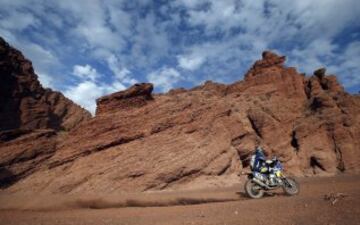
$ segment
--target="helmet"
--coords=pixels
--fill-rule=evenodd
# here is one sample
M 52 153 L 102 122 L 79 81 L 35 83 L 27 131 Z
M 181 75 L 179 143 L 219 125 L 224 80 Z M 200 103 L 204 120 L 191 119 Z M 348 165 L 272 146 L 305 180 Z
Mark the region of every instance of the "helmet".
M 263 149 L 262 150 L 261 146 L 257 146 L 255 152 L 257 154 L 264 154 Z
M 263 150 L 261 147 L 262 146 L 257 146 L 255 151 L 255 155 L 260 158 L 265 159 L 266 158 Z

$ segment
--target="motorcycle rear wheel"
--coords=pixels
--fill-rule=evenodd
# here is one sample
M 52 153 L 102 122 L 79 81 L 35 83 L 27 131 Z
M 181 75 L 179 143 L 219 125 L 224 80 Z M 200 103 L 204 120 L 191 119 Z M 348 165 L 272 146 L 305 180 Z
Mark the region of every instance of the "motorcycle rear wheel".
M 264 191 L 259 185 L 255 183 L 251 180 L 247 180 L 247 182 L 245 184 L 245 191 L 248 196 L 255 199 L 259 199 L 259 198 L 263 197 L 264 193 Z

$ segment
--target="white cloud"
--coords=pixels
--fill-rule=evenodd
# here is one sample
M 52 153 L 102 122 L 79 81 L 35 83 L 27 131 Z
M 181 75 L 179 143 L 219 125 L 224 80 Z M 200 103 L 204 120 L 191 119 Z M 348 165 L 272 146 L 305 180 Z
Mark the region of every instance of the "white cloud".
M 0 27 L 0 36 L 2 36 L 7 42 L 11 43 L 15 43 L 16 38 L 14 34 L 10 30 L 4 29 Z
M 360 2 L 356 0 L 344 0 L 342 1 L 332 0 L 310 1 L 312 0 L 299 1 L 295 1 L 287 0 L 286 4 L 282 4 L 280 2 L 276 2 L 278 7 L 285 10 L 286 6 L 292 5 L 288 11 L 285 11 L 290 13 L 295 16 L 296 16 L 294 20 L 297 23 L 302 26 L 302 29 L 307 31 L 311 38 L 312 37 L 333 38 L 337 34 L 343 30 L 343 29 L 348 23 L 357 22 L 357 16 L 360 10 Z
M 134 84 L 139 82 L 134 78 L 130 70 L 129 70 L 125 67 L 121 65 L 120 61 L 115 55 L 111 54 L 108 58 L 107 56 L 107 63 L 110 69 L 113 73 L 115 77 L 115 79 L 123 83 L 128 84 Z
M 130 55 L 126 55 L 122 56 L 123 61 L 130 64 L 134 64 L 140 68 L 145 69 L 152 66 L 157 64 L 161 59 L 169 56 L 171 51 L 174 47 L 170 42 L 168 33 L 166 29 L 167 23 L 156 23 L 157 18 L 155 17 L 154 13 L 149 13 L 146 17 L 142 18 L 135 17 L 137 22 L 133 29 L 134 29 L 134 35 L 130 38 L 131 44 L 130 51 Z
M 337 74 L 344 85 L 347 88 L 353 87 L 360 86 L 360 63 L 359 65 L 360 59 L 360 41 L 356 41 L 348 45 L 343 54 L 338 57 L 341 57 L 337 61 L 340 63 L 337 65 L 333 65 L 328 68 L 329 72 Z
M 41 22 L 33 15 L 29 13 L 27 13 L 16 11 L 12 11 L 6 19 L 4 19 L 0 20 L 0 27 L 10 30 L 18 30 L 20 31 L 30 26 L 37 26 L 41 25 Z
M 173 68 L 164 67 L 156 71 L 154 71 L 147 75 L 147 80 L 155 85 L 155 87 L 159 87 L 163 92 L 165 92 L 173 88 L 175 84 L 181 80 L 182 78 L 179 72 Z
M 123 83 L 119 82 L 121 81 L 116 81 L 114 82 L 113 82 L 108 92 L 110 93 L 113 92 L 121 91 L 127 88 L 126 87 Z
M 186 47 L 186 52 L 206 58 L 206 65 L 202 65 L 202 73 L 207 75 L 209 79 L 227 78 L 233 71 L 238 70 L 239 75 L 245 72 L 252 62 L 260 57 L 261 51 L 273 46 L 281 49 L 275 49 L 288 56 L 289 64 L 298 66 L 300 70 L 311 74 L 316 67 L 337 65 L 345 68 L 346 64 L 340 63 L 342 49 L 332 40 L 350 24 L 357 22 L 357 15 L 360 10 L 360 2 L 355 0 L 336 1 L 338 0 L 316 1 L 307 0 L 301 1 L 284 0 L 261 1 L 247 1 L 225 0 L 221 1 L 211 0 L 207 1 L 207 7 L 201 9 L 195 5 L 196 1 L 190 2 L 178 0 L 176 4 L 186 7 L 189 17 L 184 18 L 190 26 L 205 26 L 205 34 L 210 37 L 222 34 L 222 38 L 199 43 Z M 189 61 L 182 59 L 184 65 Z M 341 70 L 347 74 L 350 70 Z M 180 61 L 178 57 L 178 63 L 181 68 Z M 198 79 L 205 79 L 201 75 Z
M 80 78 L 80 82 L 76 85 L 71 86 L 66 89 L 65 94 L 68 97 L 78 104 L 82 106 L 88 110 L 94 115 L 96 110 L 96 99 L 102 96 L 116 92 L 126 89 L 126 86 L 123 84 L 133 84 L 138 82 L 130 77 L 131 72 L 124 68 L 120 70 L 116 67 L 115 72 L 119 72 L 113 76 L 109 77 L 111 79 L 110 83 L 103 82 L 99 78 L 103 76 L 96 71 L 98 70 L 87 64 L 83 66 L 81 65 L 75 65 L 73 68 L 73 74 L 79 78 Z
M 190 17 L 189 18 L 189 22 L 194 25 L 205 25 L 209 31 L 216 28 L 221 27 L 221 29 L 227 29 L 233 26 L 238 19 L 239 15 L 236 11 L 236 6 L 234 2 L 225 0 L 223 1 L 214 1 L 210 2 L 210 8 L 207 10 L 189 10 Z M 259 2 L 257 1 L 251 1 L 254 2 Z
M 111 24 L 116 28 L 116 32 L 120 35 L 124 37 L 131 37 L 132 33 L 131 31 L 132 25 L 133 20 L 132 22 L 131 14 L 127 13 L 126 11 L 122 10 L 122 6 L 123 2 L 119 1 L 115 0 L 117 1 L 107 1 L 108 4 L 104 6 L 108 9 Z
M 73 68 L 73 74 L 78 77 L 82 79 L 94 81 L 100 77 L 100 76 L 95 68 L 91 67 L 91 66 L 87 64 L 83 66 L 79 65 L 75 65 Z
M 306 74 L 311 74 L 316 69 L 320 67 L 329 66 L 330 61 L 329 59 L 334 59 L 335 55 L 334 51 L 336 50 L 337 46 L 333 44 L 327 39 L 318 39 L 311 42 L 305 47 L 299 48 L 295 48 L 289 53 L 288 57 L 289 61 L 288 64 L 296 67 L 301 71 L 308 73 Z M 326 57 L 328 58 L 328 60 L 322 60 L 320 59 Z
M 280 53 L 288 56 L 289 64 L 297 66 L 299 70 L 311 73 L 316 67 L 323 66 L 329 67 L 328 71 L 337 73 L 346 86 L 358 84 L 358 49 L 356 44 L 338 44 L 339 34 L 343 35 L 347 27 L 358 27 L 357 17 L 360 11 L 360 1 L 356 0 L 303 0 L 299 1 L 287 0 L 182 0 L 166 1 L 154 11 L 154 1 L 92 0 L 90 5 L 87 0 L 38 1 L 34 0 L 24 1 L 0 0 L 0 34 L 32 60 L 41 82 L 52 87 L 60 85 L 63 90 L 78 90 L 84 82 L 89 87 L 91 82 L 102 93 L 108 93 L 110 89 L 116 91 L 137 82 L 147 74 L 161 90 L 165 91 L 179 84 L 183 78 L 188 83 L 197 84 L 204 80 L 211 79 L 220 82 L 232 82 L 239 79 L 253 61 L 259 58 L 263 50 L 271 48 Z M 67 65 L 77 65 L 88 71 L 76 71 Z M 101 66 L 95 68 L 90 66 L 95 59 Z M 76 72 L 79 79 L 74 79 L 71 72 Z M 187 71 L 181 77 L 179 71 Z M 349 38 L 344 42 L 354 42 Z M 161 68 L 155 72 L 153 68 Z M 359 40 L 359 36 L 352 39 Z
M 311 38 L 320 36 L 330 38 L 342 31 L 343 27 L 347 24 L 353 22 L 357 22 L 357 15 L 360 10 L 360 2 L 356 0 L 346 0 L 342 1 L 334 0 L 321 0 L 317 1 L 307 0 L 298 1 L 288 0 L 259 0 L 255 1 L 249 0 L 240 1 L 234 0 L 209 0 L 207 9 L 193 7 L 193 4 L 188 4 L 187 1 L 177 1 L 176 4 L 181 4 L 188 9 L 189 16 L 187 20 L 191 25 L 204 25 L 209 35 L 220 31 L 228 33 L 234 28 L 240 28 L 246 33 L 250 33 L 259 35 L 272 41 L 276 38 L 291 36 L 304 32 L 301 36 L 303 39 L 305 35 Z
M 115 72 L 115 76 L 119 79 L 123 79 L 131 75 L 131 73 L 127 68 L 123 68 L 120 70 L 116 73 Z
M 115 55 L 111 54 L 109 54 L 111 55 L 106 57 L 107 64 L 112 73 L 113 73 L 115 81 L 124 84 L 132 85 L 136 83 L 138 83 L 140 82 L 136 79 L 134 77 L 130 70 L 129 70 L 125 67 L 121 65 L 120 61 Z
M 205 59 L 199 56 L 195 56 L 189 55 L 191 56 L 178 56 L 178 63 L 181 68 L 188 70 L 195 70 L 199 68 L 203 63 Z
M 80 41 L 85 41 L 87 45 L 83 43 L 82 47 L 90 51 L 99 48 L 103 48 L 114 51 L 122 49 L 125 44 L 123 36 L 123 33 L 128 33 L 129 27 L 120 25 L 123 21 L 115 21 L 118 19 L 122 19 L 126 22 L 131 20 L 126 17 L 127 13 L 121 13 L 122 9 L 118 7 L 110 1 L 105 2 L 98 0 L 92 0 L 91 3 L 84 1 L 63 0 L 54 2 L 54 5 L 65 14 L 66 14 L 72 25 L 68 31 L 72 35 Z M 116 25 L 112 24 L 116 22 Z
M 94 115 L 96 110 L 96 99 L 105 95 L 115 92 L 120 91 L 125 89 L 125 87 L 122 83 L 118 82 L 117 81 L 110 85 L 103 83 L 98 83 L 91 81 L 83 81 L 77 85 L 69 87 L 64 93 L 64 95 L 83 107 L 88 110 Z
M 64 95 L 85 108 L 91 112 L 93 114 L 95 114 L 96 107 L 95 100 L 104 94 L 105 92 L 104 88 L 102 87 L 97 86 L 94 82 L 89 81 L 85 81 L 85 82 L 79 84 L 79 85 L 72 87 L 64 92 Z
M 54 86 L 54 82 L 53 78 L 49 74 L 43 73 L 37 73 L 38 77 L 39 80 L 42 86 L 46 88 L 52 88 Z
M 116 50 L 123 46 L 123 41 L 117 34 L 112 32 L 111 29 L 110 29 L 103 24 L 89 25 L 81 24 L 78 28 L 73 31 L 74 34 L 85 38 L 90 45 L 89 47 L 92 48 L 102 47 L 103 48 Z
M 194 8 L 206 2 L 206 0 L 177 0 L 172 3 L 178 6 L 181 5 L 182 5 L 190 9 Z

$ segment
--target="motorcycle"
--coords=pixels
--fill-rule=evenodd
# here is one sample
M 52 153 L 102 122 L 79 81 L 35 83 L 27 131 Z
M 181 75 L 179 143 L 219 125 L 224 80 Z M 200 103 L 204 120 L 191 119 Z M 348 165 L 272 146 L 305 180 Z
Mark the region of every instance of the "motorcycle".
M 290 177 L 286 177 L 283 173 L 283 167 L 281 163 L 278 159 L 274 158 L 275 159 L 266 162 L 268 169 L 268 177 L 266 174 L 255 171 L 252 168 L 252 172 L 248 174 L 248 179 L 245 185 L 245 191 L 248 196 L 252 198 L 257 199 L 263 197 L 264 193 L 268 191 L 274 190 L 280 188 L 282 188 L 285 193 L 290 196 L 299 194 L 300 189 L 299 184 L 295 179 Z

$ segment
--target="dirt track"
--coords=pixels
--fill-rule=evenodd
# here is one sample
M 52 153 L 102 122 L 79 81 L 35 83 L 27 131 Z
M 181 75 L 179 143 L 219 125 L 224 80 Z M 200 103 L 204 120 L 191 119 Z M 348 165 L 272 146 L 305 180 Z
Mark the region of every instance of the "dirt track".
M 343 176 L 324 178 L 310 178 L 300 180 L 301 186 L 301 194 L 294 197 L 287 197 L 280 193 L 257 200 L 246 199 L 241 186 L 226 189 L 201 191 L 142 194 L 133 194 L 122 196 L 91 197 L 87 196 L 78 197 L 72 196 L 51 196 L 34 198 L 14 196 L 0 194 L 0 224 L 14 225 L 29 224 L 47 224 L 51 225 L 62 224 L 94 224 L 98 225 L 105 224 L 126 224 L 130 225 L 141 224 L 169 224 L 173 225 L 182 224 L 245 224 L 249 225 L 254 224 L 299 224 L 324 224 L 328 225 L 343 224 L 360 224 L 360 176 Z M 325 200 L 324 196 L 330 193 L 343 193 L 347 195 L 332 204 L 331 200 Z

